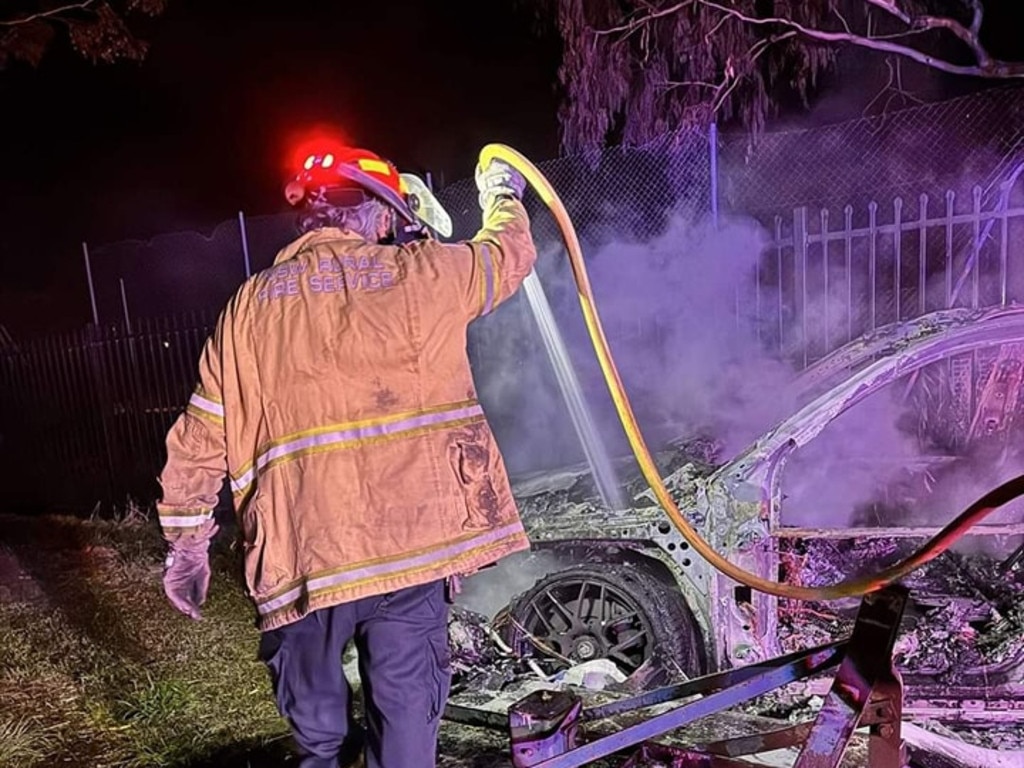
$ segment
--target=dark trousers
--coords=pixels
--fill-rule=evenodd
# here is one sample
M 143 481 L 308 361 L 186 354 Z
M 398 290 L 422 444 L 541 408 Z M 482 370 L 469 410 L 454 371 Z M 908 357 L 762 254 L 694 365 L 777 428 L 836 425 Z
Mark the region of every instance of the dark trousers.
M 332 768 L 356 756 L 363 736 L 353 726 L 350 689 L 343 672 L 342 653 L 348 640 L 355 638 L 366 711 L 365 755 L 367 768 L 435 768 L 438 729 L 449 690 L 451 671 L 447 631 L 448 605 L 443 581 L 439 581 L 316 611 L 297 622 L 262 634 L 259 657 L 269 666 L 279 711 L 288 720 L 303 758 L 299 768 Z

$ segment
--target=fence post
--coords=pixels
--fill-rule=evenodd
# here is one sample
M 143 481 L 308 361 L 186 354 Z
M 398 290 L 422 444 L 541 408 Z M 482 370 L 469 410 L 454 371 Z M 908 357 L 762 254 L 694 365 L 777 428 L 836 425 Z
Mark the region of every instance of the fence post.
M 805 369 L 809 360 L 808 349 L 808 319 L 806 313 L 807 283 L 807 209 L 804 205 L 795 209 L 793 213 L 794 271 L 794 301 L 796 313 L 800 317 L 801 329 L 802 364 Z
M 830 244 L 829 235 L 829 212 L 827 208 L 821 208 L 819 213 L 823 276 L 823 305 L 824 321 L 823 325 L 824 341 L 824 354 L 832 351 L 831 342 L 831 322 L 830 295 L 831 287 L 829 271 Z
M 718 177 L 718 137 L 717 124 L 713 121 L 709 127 L 709 147 L 710 169 L 710 204 L 713 224 L 716 230 L 719 224 Z
M 132 334 L 132 328 L 127 301 L 125 283 L 123 278 L 119 278 L 120 290 L 124 318 L 126 329 L 128 334 Z
M 981 224 L 982 213 L 981 209 L 982 193 L 981 187 L 976 185 L 972 190 L 973 204 L 972 218 L 973 232 L 972 277 L 972 296 L 971 305 L 973 309 L 978 309 L 980 302 L 980 259 L 982 247 Z M 990 228 L 986 226 L 986 237 Z
M 918 257 L 919 261 L 918 284 L 919 297 L 918 308 L 919 315 L 924 315 L 927 310 L 927 268 L 928 264 L 927 253 L 927 239 L 928 231 L 927 224 L 928 218 L 927 214 L 929 198 L 927 194 L 923 193 L 919 195 L 919 226 L 918 230 L 919 246 Z
M 877 323 L 877 244 L 878 234 L 877 217 L 878 203 L 873 200 L 868 204 L 869 220 L 869 261 L 868 268 L 870 319 L 869 331 L 875 330 Z
M 1008 299 L 1008 276 L 1009 262 L 1008 239 L 1008 205 L 1000 205 L 1000 306 L 1006 306 Z M 1008 201 L 1013 182 L 1004 182 L 1001 192 L 1001 199 Z
M 853 205 L 847 204 L 844 208 L 844 247 L 846 282 L 847 316 L 847 327 L 846 342 L 852 341 L 853 335 L 854 292 L 853 287 L 854 282 L 853 273 Z
M 91 268 L 89 252 L 86 242 L 82 241 L 82 248 L 85 264 L 88 288 L 90 297 L 93 322 L 94 325 L 98 325 L 98 316 L 96 300 Z
M 947 189 L 946 196 L 945 252 L 945 302 L 944 309 L 952 308 L 954 302 L 953 281 L 954 262 L 953 257 L 953 236 L 955 205 L 955 192 Z
M 113 506 L 117 488 L 118 467 L 114 457 L 114 439 L 112 434 L 111 413 L 112 401 L 111 396 L 112 388 L 106 374 L 104 358 L 108 335 L 97 324 L 90 328 L 86 328 L 81 337 L 84 345 L 84 363 L 86 367 L 91 392 L 94 397 L 94 413 L 98 414 L 100 433 L 98 438 L 102 445 L 103 454 L 106 458 L 107 504 Z
M 785 341 L 785 325 L 784 302 L 785 293 L 784 284 L 784 261 L 782 241 L 782 216 L 775 215 L 776 264 L 778 296 L 777 307 L 777 317 L 778 349 L 780 356 L 784 353 Z
M 251 278 L 251 268 L 244 213 L 239 210 L 238 216 L 240 231 L 240 235 L 243 254 L 245 275 L 246 279 Z
M 894 262 L 893 271 L 894 305 L 895 309 L 894 322 L 899 322 L 902 318 L 902 229 L 903 223 L 902 216 L 903 198 L 898 196 L 893 199 L 893 254 Z

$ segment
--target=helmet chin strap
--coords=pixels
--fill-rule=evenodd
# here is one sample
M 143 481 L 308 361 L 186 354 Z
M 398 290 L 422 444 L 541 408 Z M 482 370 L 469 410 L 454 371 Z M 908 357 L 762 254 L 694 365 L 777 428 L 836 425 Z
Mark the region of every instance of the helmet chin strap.
M 387 244 L 395 241 L 398 229 L 398 224 L 397 217 L 394 211 L 388 208 L 384 214 L 387 218 L 387 225 L 384 229 L 383 233 L 378 237 L 378 242 L 382 244 Z

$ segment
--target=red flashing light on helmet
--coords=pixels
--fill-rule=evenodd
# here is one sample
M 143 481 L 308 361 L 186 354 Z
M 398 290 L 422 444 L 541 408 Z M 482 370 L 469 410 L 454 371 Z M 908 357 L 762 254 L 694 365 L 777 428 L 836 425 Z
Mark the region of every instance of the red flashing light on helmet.
M 328 168 L 333 165 L 335 158 L 332 153 L 328 152 L 321 154 L 312 154 L 308 156 L 303 164 L 303 169 L 307 171 L 311 171 L 316 167 Z

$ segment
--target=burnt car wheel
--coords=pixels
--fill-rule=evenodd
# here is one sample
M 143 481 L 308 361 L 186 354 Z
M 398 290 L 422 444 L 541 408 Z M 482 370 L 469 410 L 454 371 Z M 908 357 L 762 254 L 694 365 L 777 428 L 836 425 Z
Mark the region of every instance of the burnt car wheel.
M 529 654 L 558 669 L 597 659 L 610 659 L 626 677 L 637 675 L 644 687 L 663 684 L 674 679 L 699 676 L 703 670 L 701 647 L 695 621 L 680 592 L 639 568 L 626 565 L 586 566 L 568 568 L 546 576 L 510 603 L 504 628 L 507 640 L 521 653 Z

